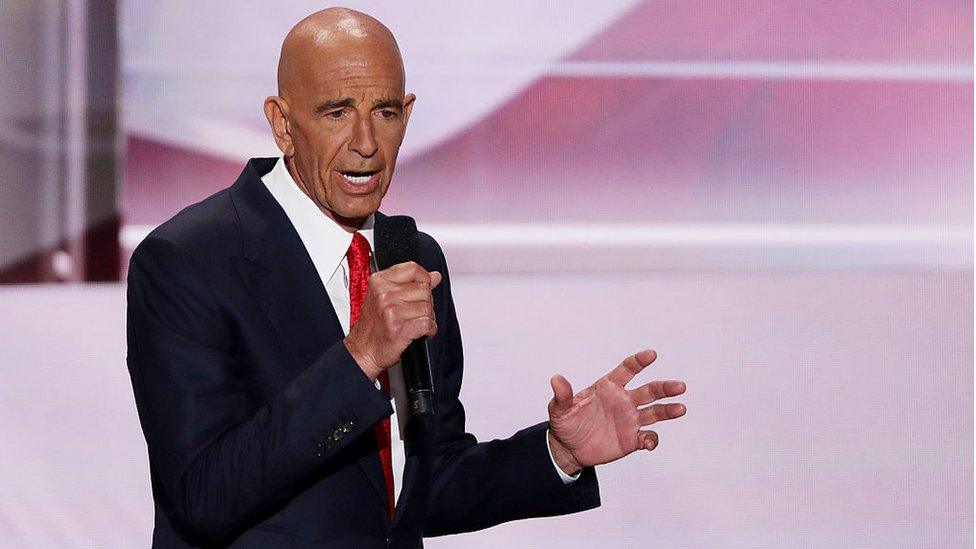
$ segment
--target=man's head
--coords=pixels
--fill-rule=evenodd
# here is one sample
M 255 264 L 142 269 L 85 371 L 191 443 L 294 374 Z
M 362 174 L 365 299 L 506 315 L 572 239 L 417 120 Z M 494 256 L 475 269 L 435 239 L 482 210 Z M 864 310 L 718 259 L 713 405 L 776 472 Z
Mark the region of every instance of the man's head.
M 295 25 L 283 42 L 278 69 L 278 95 L 265 99 L 264 110 L 291 173 L 300 187 L 327 214 L 349 231 L 357 229 L 365 217 L 377 211 L 391 181 L 398 152 L 415 97 L 404 93 L 404 70 L 398 47 L 392 33 L 378 21 L 367 15 L 344 8 L 330 8 L 312 14 Z

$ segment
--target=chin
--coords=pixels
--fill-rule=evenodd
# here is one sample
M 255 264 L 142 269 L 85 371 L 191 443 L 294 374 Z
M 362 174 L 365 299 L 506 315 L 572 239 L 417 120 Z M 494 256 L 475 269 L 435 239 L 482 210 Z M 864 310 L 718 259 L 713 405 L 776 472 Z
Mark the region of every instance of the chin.
M 375 199 L 365 200 L 360 199 L 349 202 L 345 207 L 340 210 L 334 210 L 336 214 L 346 219 L 364 219 L 379 210 L 380 205 L 380 201 Z

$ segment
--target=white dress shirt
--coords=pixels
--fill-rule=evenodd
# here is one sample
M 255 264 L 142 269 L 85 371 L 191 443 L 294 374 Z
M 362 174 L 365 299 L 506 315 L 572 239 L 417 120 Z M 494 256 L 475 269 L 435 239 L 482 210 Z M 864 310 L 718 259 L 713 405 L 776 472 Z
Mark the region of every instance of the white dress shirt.
M 283 209 L 299 235 L 321 279 L 345 334 L 348 335 L 350 326 L 349 268 L 345 255 L 352 241 L 353 234 L 345 230 L 323 213 L 313 201 L 300 189 L 288 170 L 283 159 L 279 158 L 272 170 L 261 178 L 264 184 Z M 407 417 L 408 405 L 401 366 L 398 362 L 389 371 L 389 375 L 394 411 L 391 417 L 391 450 L 395 500 L 399 498 L 405 461 L 404 430 L 397 419 Z M 359 230 L 373 250 L 373 232 L 374 216 L 370 215 Z M 550 449 L 550 457 L 556 470 L 563 481 L 568 483 L 577 479 L 579 474 L 568 476 L 556 465 Z M 376 271 L 375 258 L 371 262 L 372 270 Z M 376 385 L 379 390 L 380 384 L 377 379 Z

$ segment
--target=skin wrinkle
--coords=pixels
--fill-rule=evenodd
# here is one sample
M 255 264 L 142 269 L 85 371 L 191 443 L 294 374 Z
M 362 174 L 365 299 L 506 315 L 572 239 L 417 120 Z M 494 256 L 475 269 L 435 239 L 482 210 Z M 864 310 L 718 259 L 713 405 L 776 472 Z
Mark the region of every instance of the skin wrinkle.
M 367 216 L 378 210 L 391 182 L 397 156 L 415 98 L 413 94 L 404 94 L 404 71 L 399 49 L 391 32 L 373 17 L 345 8 L 330 8 L 312 14 L 295 25 L 283 42 L 278 69 L 278 95 L 265 99 L 264 110 L 289 171 L 302 191 L 327 215 L 348 231 L 353 232 L 360 227 Z M 341 174 L 350 173 L 378 173 L 377 180 L 361 187 L 352 186 Z

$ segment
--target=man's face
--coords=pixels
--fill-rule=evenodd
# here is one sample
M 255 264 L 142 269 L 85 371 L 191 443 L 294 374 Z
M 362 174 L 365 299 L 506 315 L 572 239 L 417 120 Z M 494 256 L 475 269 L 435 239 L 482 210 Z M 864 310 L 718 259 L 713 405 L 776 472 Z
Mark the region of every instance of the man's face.
M 315 56 L 303 69 L 299 77 L 301 85 L 285 93 L 287 130 L 291 138 L 292 153 L 289 166 L 299 185 L 317 204 L 343 226 L 355 229 L 364 218 L 378 210 L 391 182 L 399 148 L 402 142 L 414 99 L 414 95 L 404 95 L 404 84 L 399 56 L 386 47 L 367 44 Z

